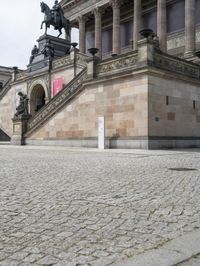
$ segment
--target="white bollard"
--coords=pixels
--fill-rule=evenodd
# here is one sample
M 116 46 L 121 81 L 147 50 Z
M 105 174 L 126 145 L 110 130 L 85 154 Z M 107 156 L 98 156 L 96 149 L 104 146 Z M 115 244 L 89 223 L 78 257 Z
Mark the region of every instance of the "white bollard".
M 103 117 L 99 117 L 98 120 L 98 148 L 101 149 L 105 149 L 105 118 Z

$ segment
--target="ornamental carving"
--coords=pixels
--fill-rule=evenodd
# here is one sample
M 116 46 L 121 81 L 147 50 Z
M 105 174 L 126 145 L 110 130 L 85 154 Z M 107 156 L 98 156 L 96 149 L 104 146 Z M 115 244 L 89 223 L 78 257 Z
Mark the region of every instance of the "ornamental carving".
M 76 56 L 76 60 L 78 63 L 79 64 L 85 67 L 87 66 L 87 61 L 90 57 L 85 54 L 81 53 L 77 53 Z
M 118 8 L 116 9 L 120 8 L 120 0 L 110 0 L 110 4 L 112 7 L 113 8 Z
M 194 78 L 199 79 L 200 75 L 199 67 L 186 62 L 181 60 L 182 59 L 175 59 L 169 56 L 165 56 L 157 54 L 154 54 L 152 62 L 149 62 L 149 65 L 157 67 L 165 70 L 169 70 L 171 72 L 175 72 L 175 73 L 184 75 L 190 77 Z
M 23 71 L 16 74 L 16 80 L 18 81 L 19 80 L 27 77 L 27 75 L 25 71 Z
M 97 67 L 97 75 L 104 74 L 112 72 L 119 70 L 126 69 L 132 67 L 137 64 L 137 59 L 136 54 L 132 54 L 128 56 L 124 58 L 124 57 L 122 58 L 109 60 L 108 62 L 99 64 Z
M 61 58 L 53 61 L 52 64 L 52 68 L 55 69 L 63 66 L 72 64 L 72 59 L 71 61 L 70 56 L 66 56 L 66 57 Z
M 29 91 L 29 89 L 32 85 L 33 83 L 37 83 L 38 80 L 42 80 L 46 85 L 48 88 L 49 86 L 49 74 L 45 74 L 47 75 L 40 76 L 34 79 L 30 79 L 27 81 L 27 85 L 28 89 Z

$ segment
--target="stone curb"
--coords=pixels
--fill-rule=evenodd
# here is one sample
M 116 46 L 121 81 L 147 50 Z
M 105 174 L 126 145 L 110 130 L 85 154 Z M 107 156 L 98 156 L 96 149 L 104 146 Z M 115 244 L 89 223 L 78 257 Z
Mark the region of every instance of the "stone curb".
M 150 250 L 142 254 L 136 256 L 132 258 L 125 261 L 122 261 L 118 263 L 112 265 L 119 266 L 172 266 L 182 262 L 191 258 L 191 257 L 200 253 L 200 230 L 197 230 L 190 233 L 184 235 L 168 242 L 162 246 L 156 249 Z

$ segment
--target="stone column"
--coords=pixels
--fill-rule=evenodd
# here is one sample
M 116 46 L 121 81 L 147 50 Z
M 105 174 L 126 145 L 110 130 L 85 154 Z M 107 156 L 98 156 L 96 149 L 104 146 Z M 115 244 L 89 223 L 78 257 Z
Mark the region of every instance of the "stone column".
M 185 0 L 185 56 L 187 57 L 194 56 L 195 50 L 195 0 Z
M 86 39 L 85 28 L 85 18 L 84 16 L 80 16 L 78 17 L 79 27 L 79 49 L 81 53 L 85 53 L 86 46 L 85 44 L 86 42 L 85 37 Z
M 137 43 L 140 38 L 140 36 L 139 32 L 141 29 L 141 0 L 134 0 L 134 12 L 133 16 L 134 14 L 133 21 L 133 49 L 136 50 L 137 50 Z
M 100 8 L 96 8 L 95 10 L 94 8 L 95 24 L 95 48 L 98 48 L 99 50 L 97 54 L 98 57 L 101 58 L 102 58 L 102 12 Z
M 118 0 L 111 0 L 110 3 L 113 9 L 113 54 L 120 54 L 121 50 L 120 35 L 120 1 Z
M 161 51 L 166 52 L 167 50 L 167 17 L 166 4 L 166 0 L 158 0 L 157 3 L 157 34 L 159 38 L 160 47 Z

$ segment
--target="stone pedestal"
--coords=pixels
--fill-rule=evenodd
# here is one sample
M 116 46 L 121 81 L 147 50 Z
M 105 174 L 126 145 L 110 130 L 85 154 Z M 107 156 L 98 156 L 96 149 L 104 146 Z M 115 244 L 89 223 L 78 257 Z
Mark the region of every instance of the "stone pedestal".
M 138 65 L 147 65 L 149 61 L 153 61 L 153 56 L 155 49 L 155 42 L 154 44 L 153 40 L 149 40 L 148 38 L 144 38 L 144 39 L 139 40 L 137 44 L 138 48 Z
M 32 75 L 38 73 L 42 71 L 49 70 L 51 67 L 51 60 L 66 56 L 66 54 L 69 54 L 70 49 L 71 45 L 69 41 L 69 40 L 59 38 L 49 35 L 43 35 L 37 40 L 38 44 L 38 52 L 34 57 L 31 63 L 27 66 L 27 70 L 28 74 Z M 44 50 L 46 45 L 51 45 L 54 56 L 49 56 L 45 55 Z
M 15 117 L 13 119 L 13 135 L 11 139 L 11 144 L 14 145 L 24 145 L 25 143 L 24 139 L 24 135 L 27 130 L 27 124 L 30 117 L 29 115 L 21 115 L 23 116 Z
M 96 76 L 96 65 L 100 60 L 100 58 L 96 56 L 91 57 L 89 60 L 88 58 L 87 65 L 87 73 L 88 79 L 94 79 Z

